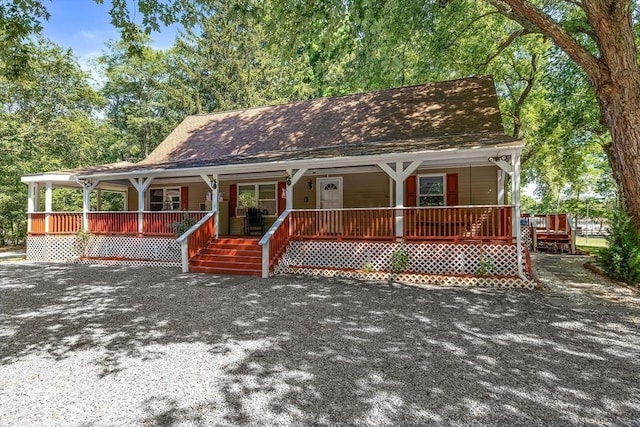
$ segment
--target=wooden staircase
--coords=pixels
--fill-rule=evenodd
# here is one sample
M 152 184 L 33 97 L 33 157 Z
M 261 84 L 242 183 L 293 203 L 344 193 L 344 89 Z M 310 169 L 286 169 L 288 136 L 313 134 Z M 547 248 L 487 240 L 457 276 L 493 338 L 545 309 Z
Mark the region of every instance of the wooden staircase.
M 189 261 L 189 272 L 196 272 L 214 274 L 227 274 L 251 276 L 261 276 L 262 263 L 262 248 L 259 244 L 259 239 L 255 238 L 242 237 L 238 238 L 230 237 L 222 237 L 211 242 Z

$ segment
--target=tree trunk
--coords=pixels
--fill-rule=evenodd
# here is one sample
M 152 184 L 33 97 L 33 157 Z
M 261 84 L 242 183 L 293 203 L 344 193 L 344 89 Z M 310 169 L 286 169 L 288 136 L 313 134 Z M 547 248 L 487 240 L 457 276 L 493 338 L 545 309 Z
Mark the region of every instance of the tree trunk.
M 593 86 L 601 109 L 602 121 L 611 132 L 612 142 L 607 148 L 608 158 L 615 178 L 626 204 L 626 209 L 636 228 L 640 229 L 640 70 L 638 64 L 638 52 L 632 19 L 635 2 L 631 0 L 586 0 L 576 3 L 584 10 L 598 48 L 599 55 L 595 55 L 580 44 L 554 19 L 540 8 L 525 0 L 488 0 L 500 12 L 525 26 L 534 26 L 543 34 L 548 37 L 585 71 Z
M 589 76 L 594 86 L 601 110 L 603 122 L 611 132 L 612 142 L 606 149 L 608 157 L 615 179 L 624 198 L 627 212 L 636 228 L 640 229 L 640 73 L 637 57 L 637 49 L 631 16 L 633 2 L 626 0 L 613 3 L 607 0 L 591 0 L 584 3 L 588 19 L 594 30 L 599 50 L 601 54 L 600 61 L 604 66 L 604 72 Z
M 604 122 L 611 132 L 612 142 L 606 148 L 609 161 L 615 179 L 624 198 L 627 213 L 631 216 L 632 221 L 636 228 L 640 230 L 640 99 L 628 99 L 626 88 L 616 88 L 614 92 L 618 95 L 609 99 L 598 97 L 602 110 Z

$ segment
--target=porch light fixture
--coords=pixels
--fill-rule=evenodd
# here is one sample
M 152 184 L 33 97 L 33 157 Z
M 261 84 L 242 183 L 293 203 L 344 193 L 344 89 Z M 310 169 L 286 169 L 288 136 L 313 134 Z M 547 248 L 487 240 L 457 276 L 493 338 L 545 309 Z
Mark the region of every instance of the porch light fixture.
M 284 174 L 286 175 L 285 176 L 286 183 L 289 187 L 291 184 L 291 176 L 288 172 Z
M 212 184 L 212 189 L 215 189 L 213 190 L 217 189 L 217 179 L 213 179 Z
M 489 157 L 488 160 L 490 162 L 496 162 L 501 160 L 503 161 L 507 161 L 508 157 L 506 155 L 502 155 L 502 156 Z
M 313 189 L 313 182 L 310 180 L 308 180 L 307 183 L 308 189 L 311 190 Z

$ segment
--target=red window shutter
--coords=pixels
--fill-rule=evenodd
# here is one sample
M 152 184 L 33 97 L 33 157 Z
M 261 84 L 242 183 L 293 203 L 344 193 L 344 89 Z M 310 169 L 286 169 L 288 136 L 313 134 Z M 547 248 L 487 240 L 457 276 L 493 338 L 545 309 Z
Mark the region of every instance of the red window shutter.
M 278 215 L 280 215 L 286 208 L 286 199 L 284 196 L 284 194 L 286 190 L 286 182 L 278 182 L 277 187 L 277 195 Z
M 189 204 L 188 196 L 188 192 L 189 188 L 186 186 L 182 186 L 181 189 L 180 202 L 180 206 L 181 210 L 188 210 Z
M 451 173 L 446 175 L 446 185 L 447 189 L 446 200 L 446 206 L 454 206 L 458 205 L 458 173 Z
M 230 184 L 229 189 L 229 216 L 232 217 L 236 217 L 237 199 L 237 184 Z
M 404 205 L 412 207 L 417 206 L 417 176 L 413 175 L 408 177 L 405 181 L 406 199 Z

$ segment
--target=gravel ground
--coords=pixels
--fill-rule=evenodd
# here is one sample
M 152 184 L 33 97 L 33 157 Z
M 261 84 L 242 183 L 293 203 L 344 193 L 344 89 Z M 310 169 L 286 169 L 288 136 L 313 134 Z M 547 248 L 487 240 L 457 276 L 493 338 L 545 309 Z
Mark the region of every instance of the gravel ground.
M 436 287 L 420 288 L 385 283 L 284 276 L 265 280 L 178 273 L 175 269 L 128 267 L 0 263 L 0 425 L 148 426 L 163 425 L 301 425 L 337 423 L 367 425 L 640 425 L 640 327 L 633 307 L 618 305 L 616 311 L 563 297 L 559 289 L 547 292 Z

